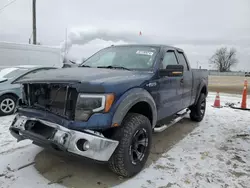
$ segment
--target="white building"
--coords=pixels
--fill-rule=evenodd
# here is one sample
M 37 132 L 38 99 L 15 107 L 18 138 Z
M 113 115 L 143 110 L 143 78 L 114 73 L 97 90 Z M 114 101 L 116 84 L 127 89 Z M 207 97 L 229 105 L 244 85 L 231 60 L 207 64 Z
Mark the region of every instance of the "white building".
M 54 47 L 37 45 L 27 44 L 21 44 L 4 42 L 0 42 L 0 67 L 9 67 L 13 66 L 26 65 L 28 66 L 33 65 L 61 67 L 63 66 L 63 58 L 62 53 L 60 48 Z

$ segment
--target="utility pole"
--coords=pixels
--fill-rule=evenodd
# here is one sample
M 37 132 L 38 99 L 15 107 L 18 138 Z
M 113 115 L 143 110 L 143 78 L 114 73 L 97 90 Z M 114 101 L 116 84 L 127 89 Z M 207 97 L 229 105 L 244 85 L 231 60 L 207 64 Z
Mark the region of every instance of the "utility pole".
M 36 0 L 33 0 L 33 7 L 32 5 L 33 9 L 32 11 L 33 15 L 33 44 L 36 45 L 37 43 L 37 39 L 36 24 Z

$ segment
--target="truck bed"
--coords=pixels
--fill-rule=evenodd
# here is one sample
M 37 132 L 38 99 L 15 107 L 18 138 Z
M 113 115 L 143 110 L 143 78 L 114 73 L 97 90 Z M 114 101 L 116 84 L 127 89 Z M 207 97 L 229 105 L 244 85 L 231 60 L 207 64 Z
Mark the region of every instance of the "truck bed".
M 206 69 L 192 69 L 193 78 L 193 82 L 192 86 L 193 84 L 192 97 L 192 101 L 196 101 L 198 96 L 196 95 L 199 94 L 201 89 L 201 84 L 204 83 L 207 87 L 208 83 L 208 70 Z

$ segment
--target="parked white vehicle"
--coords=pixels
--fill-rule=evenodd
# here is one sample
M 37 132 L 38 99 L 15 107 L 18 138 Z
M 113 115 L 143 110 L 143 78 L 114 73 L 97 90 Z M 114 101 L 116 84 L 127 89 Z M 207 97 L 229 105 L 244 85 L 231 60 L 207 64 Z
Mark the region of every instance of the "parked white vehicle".
M 26 65 L 30 66 L 31 65 L 39 65 L 43 67 L 45 66 L 48 67 L 55 67 L 59 68 L 63 67 L 63 58 L 61 48 L 46 46 L 39 45 L 23 44 L 12 43 L 4 42 L 0 42 L 0 67 L 12 67 L 22 65 Z

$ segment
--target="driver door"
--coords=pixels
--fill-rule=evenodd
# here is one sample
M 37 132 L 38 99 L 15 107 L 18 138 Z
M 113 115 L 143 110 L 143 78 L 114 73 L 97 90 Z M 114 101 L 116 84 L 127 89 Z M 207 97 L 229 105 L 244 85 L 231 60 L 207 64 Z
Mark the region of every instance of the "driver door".
M 181 84 L 181 77 L 173 77 L 163 76 L 159 78 L 159 100 L 158 115 L 159 120 L 172 115 L 176 113 L 182 109 L 182 88 L 180 82 Z M 161 69 L 165 69 L 168 65 L 178 65 L 177 57 L 176 54 L 175 50 L 169 50 L 165 52 L 164 57 L 160 66 Z

